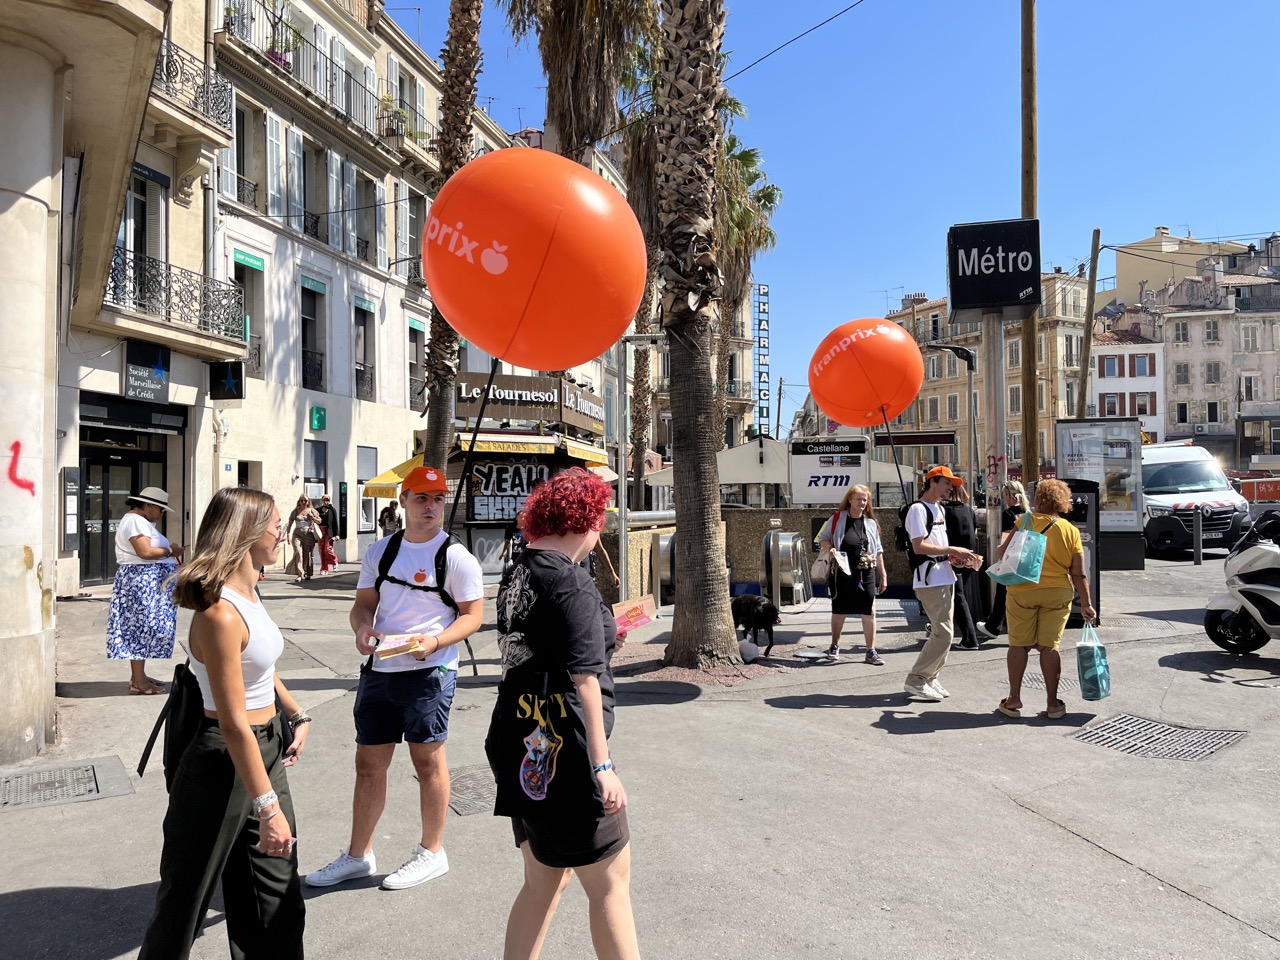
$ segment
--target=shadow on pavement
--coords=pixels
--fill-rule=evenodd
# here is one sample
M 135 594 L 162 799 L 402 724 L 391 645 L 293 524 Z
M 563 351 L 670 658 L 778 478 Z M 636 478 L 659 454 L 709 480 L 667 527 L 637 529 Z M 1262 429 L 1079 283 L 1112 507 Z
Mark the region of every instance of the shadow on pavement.
M 1198 627 L 1203 625 L 1205 614 L 1203 606 L 1195 608 L 1183 610 L 1153 610 L 1135 611 L 1125 614 L 1126 617 L 1145 617 L 1154 620 L 1163 620 L 1175 623 L 1183 623 L 1193 625 Z
M 702 688 L 695 684 L 679 681 L 654 680 L 656 681 L 629 680 L 624 683 L 615 685 L 615 693 L 618 706 L 632 706 L 658 704 L 671 704 L 688 702 L 698 698 L 702 693 Z
M 795 695 L 764 699 L 764 704 L 775 708 L 796 710 L 832 708 L 855 709 L 884 707 L 904 702 L 906 695 L 902 693 L 857 694 L 842 695 L 815 693 L 803 695 Z
M 109 697 L 125 697 L 130 696 L 128 679 L 115 681 L 60 681 L 56 683 L 55 690 L 56 696 L 60 698 L 77 699 L 95 699 Z
M 980 729 L 1008 725 L 1038 727 L 1083 727 L 1096 718 L 1096 714 L 1069 711 L 1063 718 L 1051 720 L 1044 714 L 1031 714 L 1025 706 L 1022 719 L 1007 718 L 993 710 L 989 713 L 962 713 L 945 710 L 930 710 L 918 713 L 900 709 L 885 710 L 879 719 L 870 725 L 895 735 L 929 734 L 950 731 Z
M 387 874 L 381 873 L 376 875 L 345 881 L 325 887 L 315 887 L 302 883 L 302 889 L 304 900 L 310 900 L 333 893 L 372 889 L 380 887 L 382 880 Z
M 1232 683 L 1239 686 L 1272 688 L 1277 685 L 1273 681 L 1280 681 L 1280 658 L 1252 654 L 1236 655 L 1214 647 L 1207 650 L 1187 651 L 1165 655 L 1158 660 L 1158 666 L 1188 672 L 1201 673 L 1203 681 L 1213 683 Z M 1224 672 L 1237 669 L 1265 672 L 1270 676 L 1235 677 Z
M 0 951 L 17 950 L 7 956 L 54 960 L 73 957 L 79 960 L 111 960 L 129 954 L 140 946 L 154 907 L 158 881 L 115 889 L 100 889 L 81 887 L 42 887 L 0 894 L 0 927 L 3 931 L 4 946 Z

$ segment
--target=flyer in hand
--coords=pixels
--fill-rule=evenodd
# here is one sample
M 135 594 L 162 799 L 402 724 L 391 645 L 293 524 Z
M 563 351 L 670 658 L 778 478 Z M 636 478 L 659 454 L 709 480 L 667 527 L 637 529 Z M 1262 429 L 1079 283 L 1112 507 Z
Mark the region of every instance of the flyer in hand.
M 619 631 L 630 631 L 640 626 L 654 621 L 658 618 L 655 601 L 653 595 L 646 595 L 635 599 L 623 601 L 613 605 L 612 610 Z

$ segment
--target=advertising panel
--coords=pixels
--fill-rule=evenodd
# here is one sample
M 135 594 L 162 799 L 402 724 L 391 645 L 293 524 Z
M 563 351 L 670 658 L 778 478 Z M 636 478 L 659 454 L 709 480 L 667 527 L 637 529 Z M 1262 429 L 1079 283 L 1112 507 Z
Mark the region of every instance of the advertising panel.
M 1141 472 L 1141 423 L 1136 419 L 1061 420 L 1057 425 L 1057 475 L 1093 481 L 1099 484 L 1099 529 L 1104 532 L 1138 532 L 1142 531 Z

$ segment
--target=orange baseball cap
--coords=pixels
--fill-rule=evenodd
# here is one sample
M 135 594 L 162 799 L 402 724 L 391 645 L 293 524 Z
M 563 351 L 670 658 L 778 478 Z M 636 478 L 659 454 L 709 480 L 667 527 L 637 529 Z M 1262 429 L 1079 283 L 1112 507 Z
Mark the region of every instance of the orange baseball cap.
M 953 486 L 959 486 L 963 485 L 963 480 L 953 474 L 949 467 L 945 466 L 937 466 L 928 471 L 926 475 L 926 480 L 931 480 L 937 477 L 945 477 L 951 480 Z
M 427 466 L 420 466 L 412 469 L 402 482 L 401 487 L 401 493 L 447 493 L 447 485 L 444 473 L 436 468 Z

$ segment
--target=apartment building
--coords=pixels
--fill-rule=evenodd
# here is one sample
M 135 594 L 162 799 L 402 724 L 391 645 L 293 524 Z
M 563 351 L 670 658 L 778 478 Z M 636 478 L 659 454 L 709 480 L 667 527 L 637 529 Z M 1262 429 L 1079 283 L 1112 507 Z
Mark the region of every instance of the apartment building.
M 0 362 L 0 432 L 7 482 L 0 486 L 0 556 L 5 568 L 5 619 L 0 635 L 0 688 L 5 694 L 0 716 L 0 766 L 38 754 L 56 736 L 55 641 L 58 560 L 78 537 L 78 496 L 65 496 L 80 480 L 62 469 L 68 437 L 57 417 L 59 353 L 73 323 L 82 326 L 99 312 L 112 268 L 113 245 L 131 180 L 135 144 L 119 132 L 139 130 L 148 111 L 148 88 L 164 36 L 169 4 L 164 0 L 119 0 L 110 4 L 89 5 L 63 0 L 28 0 L 0 5 L 0 111 L 6 131 L 0 146 L 0 290 L 0 323 L 6 348 Z
M 1154 443 L 1166 439 L 1164 410 L 1166 390 L 1164 368 L 1165 344 L 1142 333 L 1142 324 L 1134 323 L 1127 329 L 1117 329 L 1095 333 L 1091 359 L 1093 393 L 1087 402 L 1097 417 L 1137 417 L 1148 441 Z

